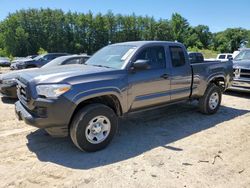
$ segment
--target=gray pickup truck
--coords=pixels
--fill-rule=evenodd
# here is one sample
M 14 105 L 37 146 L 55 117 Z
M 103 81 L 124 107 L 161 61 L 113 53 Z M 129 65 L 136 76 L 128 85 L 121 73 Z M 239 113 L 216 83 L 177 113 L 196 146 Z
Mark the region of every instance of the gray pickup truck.
M 212 114 L 216 112 L 220 106 L 222 93 L 231 83 L 233 71 L 231 61 L 223 63 L 217 62 L 190 64 L 188 55 L 185 47 L 180 43 L 175 42 L 153 41 L 139 41 L 114 44 L 104 47 L 95 54 L 83 65 L 67 65 L 46 70 L 39 70 L 21 74 L 18 80 L 18 96 L 19 100 L 15 105 L 15 110 L 18 118 L 23 120 L 27 123 L 36 127 L 45 129 L 49 134 L 59 136 L 67 136 L 69 133 L 73 142 L 79 149 L 87 151 L 96 151 L 102 149 L 107 146 L 114 136 L 117 130 L 119 117 L 126 116 L 131 113 L 184 101 L 193 100 L 199 100 L 199 107 L 201 112 L 207 114 Z

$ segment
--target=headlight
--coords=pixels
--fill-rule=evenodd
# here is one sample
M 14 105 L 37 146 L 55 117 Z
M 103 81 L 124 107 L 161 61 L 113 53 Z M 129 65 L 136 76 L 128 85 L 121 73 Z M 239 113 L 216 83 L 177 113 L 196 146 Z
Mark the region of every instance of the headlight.
M 38 95 L 43 96 L 45 96 L 47 98 L 55 98 L 70 90 L 71 86 L 66 84 L 55 84 L 51 85 L 40 85 L 36 86 L 36 90 Z
M 11 85 L 16 83 L 16 79 L 5 79 L 7 80 L 2 80 L 2 83 L 7 85 Z

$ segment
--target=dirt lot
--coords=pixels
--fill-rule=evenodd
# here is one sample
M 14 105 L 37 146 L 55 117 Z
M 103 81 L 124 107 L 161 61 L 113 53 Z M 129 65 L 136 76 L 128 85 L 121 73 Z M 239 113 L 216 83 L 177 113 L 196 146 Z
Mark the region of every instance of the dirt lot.
M 79 151 L 71 142 L 69 138 L 52 138 L 43 131 L 26 125 L 22 122 L 17 121 L 14 114 L 14 101 L 6 100 L 0 101 L 0 187 L 7 187 L 103 187 L 229 187 L 250 187 L 250 95 L 245 94 L 227 93 L 223 98 L 222 106 L 218 113 L 212 116 L 201 115 L 194 104 L 183 104 L 134 116 L 126 120 L 121 120 L 121 125 L 117 135 L 109 147 L 104 150 L 94 153 L 84 153 Z

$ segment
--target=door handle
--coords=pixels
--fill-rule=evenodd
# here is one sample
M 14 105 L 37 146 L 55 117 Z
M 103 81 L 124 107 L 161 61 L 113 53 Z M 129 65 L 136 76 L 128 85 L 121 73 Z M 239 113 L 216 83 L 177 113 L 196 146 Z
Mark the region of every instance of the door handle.
M 162 77 L 160 78 L 167 79 L 168 79 L 169 75 L 168 74 L 164 74 L 160 76 Z

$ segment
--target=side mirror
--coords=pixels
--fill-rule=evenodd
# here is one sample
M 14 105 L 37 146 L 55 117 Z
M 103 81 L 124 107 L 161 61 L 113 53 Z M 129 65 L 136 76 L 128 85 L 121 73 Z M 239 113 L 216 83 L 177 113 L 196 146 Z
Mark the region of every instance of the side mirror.
M 233 57 L 228 57 L 228 60 L 231 61 L 233 60 Z
M 140 59 L 136 61 L 135 61 L 132 66 L 134 70 L 145 70 L 149 68 L 149 60 L 146 60 Z

